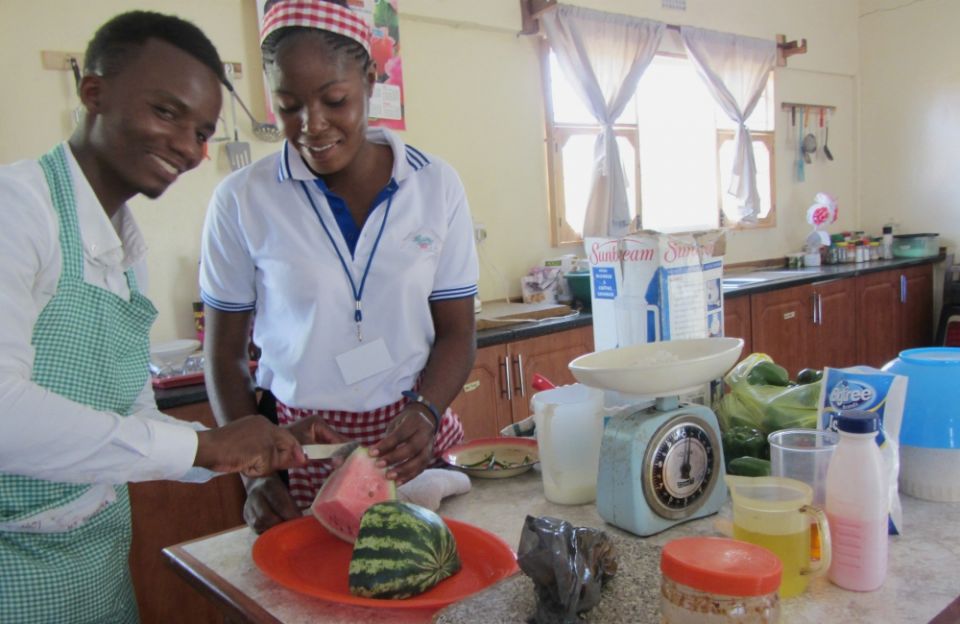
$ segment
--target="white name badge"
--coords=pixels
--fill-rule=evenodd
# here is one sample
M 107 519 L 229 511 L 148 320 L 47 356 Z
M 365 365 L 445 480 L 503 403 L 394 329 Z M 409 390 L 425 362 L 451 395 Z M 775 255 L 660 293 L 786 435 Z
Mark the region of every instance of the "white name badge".
M 355 348 L 340 354 L 335 358 L 346 384 L 351 385 L 391 368 L 394 363 L 383 338 L 379 338 L 370 342 L 366 342 Z

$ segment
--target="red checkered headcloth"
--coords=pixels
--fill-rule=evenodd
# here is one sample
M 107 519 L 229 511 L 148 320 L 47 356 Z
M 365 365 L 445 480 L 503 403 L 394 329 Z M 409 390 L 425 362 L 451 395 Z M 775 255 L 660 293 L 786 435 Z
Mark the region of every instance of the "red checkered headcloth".
M 273 32 L 281 28 L 295 26 L 313 28 L 343 35 L 360 43 L 370 55 L 371 29 L 367 22 L 349 8 L 320 0 L 282 0 L 272 6 L 265 14 L 260 35 L 260 44 Z

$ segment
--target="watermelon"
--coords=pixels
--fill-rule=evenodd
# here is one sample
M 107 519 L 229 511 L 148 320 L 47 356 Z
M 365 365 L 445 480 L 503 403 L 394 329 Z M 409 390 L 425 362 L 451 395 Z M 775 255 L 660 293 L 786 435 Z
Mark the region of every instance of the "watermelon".
M 349 566 L 349 589 L 352 594 L 365 597 L 401 599 L 422 593 L 460 570 L 461 563 L 455 539 L 449 528 L 436 513 L 414 504 L 400 501 L 390 501 L 372 505 L 363 515 Z
M 362 516 L 371 504 L 396 499 L 396 483 L 386 478 L 386 469 L 377 467 L 375 458 L 371 457 L 365 447 L 358 447 L 347 458 L 344 463 L 331 474 L 321 488 L 311 506 L 311 511 L 318 521 L 332 534 L 352 544 L 356 540 L 360 527 Z

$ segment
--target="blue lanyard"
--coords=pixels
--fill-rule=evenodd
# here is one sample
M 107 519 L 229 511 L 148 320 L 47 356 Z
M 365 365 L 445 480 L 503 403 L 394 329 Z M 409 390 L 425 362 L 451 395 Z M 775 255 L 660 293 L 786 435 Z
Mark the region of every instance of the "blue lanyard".
M 358 289 L 342 253 L 336 243 L 328 227 L 324 221 L 318 209 L 306 184 L 301 179 L 300 183 L 309 202 L 338 257 L 342 267 L 349 281 L 355 301 L 354 319 L 356 323 L 358 341 L 362 342 L 362 333 L 361 329 L 362 319 L 362 295 L 372 262 L 386 225 L 387 219 L 392 202 L 393 194 L 389 196 L 382 221 L 361 279 Z

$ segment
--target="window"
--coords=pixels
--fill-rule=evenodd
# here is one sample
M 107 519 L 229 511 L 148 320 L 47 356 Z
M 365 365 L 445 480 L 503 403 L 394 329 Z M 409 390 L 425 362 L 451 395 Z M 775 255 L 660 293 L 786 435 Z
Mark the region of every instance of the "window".
M 734 124 L 716 104 L 687 58 L 658 54 L 641 78 L 635 94 L 614 126 L 628 185 L 629 208 L 636 227 L 667 232 L 680 232 L 734 226 L 723 218 L 722 205 L 734 202 L 724 191 L 729 184 L 734 142 Z M 552 241 L 556 244 L 579 242 L 590 189 L 594 144 L 600 129 L 559 68 L 555 56 L 544 43 L 546 103 L 551 193 Z M 758 223 L 735 227 L 761 227 L 774 225 L 774 114 L 772 80 L 768 80 L 763 96 L 747 123 L 752 137 L 761 207 Z

